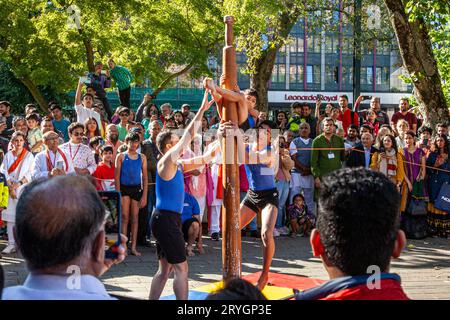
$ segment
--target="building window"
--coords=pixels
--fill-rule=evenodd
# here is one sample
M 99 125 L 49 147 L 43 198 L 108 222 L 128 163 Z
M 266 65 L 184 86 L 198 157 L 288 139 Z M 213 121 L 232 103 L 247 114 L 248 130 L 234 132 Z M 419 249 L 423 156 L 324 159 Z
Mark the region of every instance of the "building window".
M 325 42 L 325 49 L 326 53 L 333 53 L 333 37 L 328 35 L 327 37 L 326 35 Z
M 343 53 L 346 54 L 352 54 L 353 52 L 353 46 L 352 39 L 344 36 L 342 45 L 343 49 Z
M 304 52 L 304 39 L 302 36 L 301 38 L 297 38 L 298 47 L 297 52 L 302 53 Z
M 366 70 L 366 76 L 367 82 L 365 83 L 369 84 L 373 84 L 373 67 L 367 67 Z
M 306 73 L 307 79 L 307 83 L 320 83 L 320 65 L 307 65 L 307 75 Z
M 353 67 L 349 66 L 343 66 L 342 69 L 342 85 L 349 84 L 351 85 L 353 81 Z
M 297 38 L 293 38 L 290 44 L 289 43 L 290 52 L 292 53 L 296 53 L 297 51 Z
M 377 67 L 376 70 L 376 83 L 377 85 L 381 85 L 382 79 L 382 69 L 381 67 Z
M 283 64 L 276 64 L 274 67 L 272 74 L 272 83 L 284 83 L 286 78 L 286 72 L 285 65 Z
M 338 83 L 338 71 L 339 67 L 337 66 L 330 65 L 326 65 L 325 69 L 326 77 L 326 84 L 334 84 Z
M 321 41 L 320 36 L 316 35 L 311 35 L 307 37 L 307 48 L 308 52 L 313 53 L 320 53 L 321 47 Z
M 304 52 L 304 39 L 299 37 L 300 38 L 293 38 L 292 41 L 289 46 L 290 49 L 289 49 L 291 53 L 300 53 Z

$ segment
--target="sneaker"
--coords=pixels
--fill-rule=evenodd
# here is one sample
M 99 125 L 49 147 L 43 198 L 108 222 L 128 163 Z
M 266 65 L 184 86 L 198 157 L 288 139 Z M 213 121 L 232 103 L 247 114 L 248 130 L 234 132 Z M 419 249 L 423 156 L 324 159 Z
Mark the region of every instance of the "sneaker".
M 211 240 L 218 241 L 220 240 L 219 235 L 219 233 L 215 232 L 211 234 Z
M 15 253 L 16 251 L 15 245 L 13 245 L 9 244 L 2 252 L 4 254 L 8 254 Z
M 280 235 L 279 231 L 275 228 L 274 227 L 273 236 L 275 237 L 279 237 Z

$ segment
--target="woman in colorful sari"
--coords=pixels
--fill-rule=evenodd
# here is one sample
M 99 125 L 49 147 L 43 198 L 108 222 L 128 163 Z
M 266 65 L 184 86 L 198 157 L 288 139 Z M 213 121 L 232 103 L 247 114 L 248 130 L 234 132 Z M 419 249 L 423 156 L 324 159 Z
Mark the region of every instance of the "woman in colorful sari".
M 18 200 L 25 185 L 31 181 L 34 159 L 33 154 L 24 148 L 24 144 L 26 140 L 26 135 L 20 131 L 15 131 L 11 138 L 12 150 L 6 154 L 0 170 L 5 176 L 8 183 L 9 192 L 9 196 L 7 208 L 2 213 L 2 219 L 7 222 L 8 246 L 1 252 L 7 254 L 12 253 L 16 251 L 13 229 L 15 222 L 15 213 Z
M 441 189 L 444 184 L 450 184 L 450 159 L 449 155 L 450 149 L 449 141 L 445 135 L 441 134 L 436 136 L 433 143 L 434 152 L 431 152 L 428 157 L 426 162 L 427 168 L 429 197 L 428 212 L 428 221 L 431 234 L 446 238 L 450 238 L 450 212 L 441 210 L 434 206 Z
M 405 212 L 408 202 L 408 197 L 413 197 L 419 200 L 427 200 L 425 189 L 424 181 L 426 173 L 426 157 L 424 151 L 420 148 L 418 148 L 415 142 L 416 134 L 410 130 L 405 133 L 405 140 L 406 146 L 403 150 L 404 158 L 406 179 L 410 182 L 405 185 L 404 183 L 402 190 L 401 212 Z

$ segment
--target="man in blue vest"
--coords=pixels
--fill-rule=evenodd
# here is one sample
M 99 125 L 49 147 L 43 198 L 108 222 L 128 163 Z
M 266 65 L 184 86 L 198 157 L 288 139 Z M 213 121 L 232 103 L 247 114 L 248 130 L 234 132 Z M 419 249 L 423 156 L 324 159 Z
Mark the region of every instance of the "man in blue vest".
M 311 172 L 311 150 L 313 141 L 310 137 L 310 128 L 309 124 L 305 122 L 300 124 L 299 129 L 299 136 L 292 141 L 289 147 L 292 159 L 294 160 L 295 165 L 291 177 L 291 181 L 289 202 L 291 204 L 295 195 L 303 192 L 308 211 L 313 214 L 315 213 L 314 193 L 314 178 Z

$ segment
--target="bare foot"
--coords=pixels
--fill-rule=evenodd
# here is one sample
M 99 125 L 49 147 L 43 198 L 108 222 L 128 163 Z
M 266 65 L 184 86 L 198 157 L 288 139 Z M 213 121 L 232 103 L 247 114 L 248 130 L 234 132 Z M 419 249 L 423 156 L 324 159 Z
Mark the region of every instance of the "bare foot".
M 268 275 L 261 275 L 256 285 L 257 289 L 258 288 L 261 292 L 267 284 L 268 282 Z
M 130 252 L 131 255 L 137 256 L 141 256 L 141 253 L 139 252 L 135 249 L 131 249 Z
M 199 253 L 199 254 L 203 254 L 204 252 L 202 244 L 197 243 L 196 247 Z

